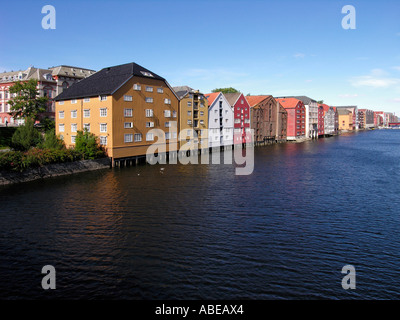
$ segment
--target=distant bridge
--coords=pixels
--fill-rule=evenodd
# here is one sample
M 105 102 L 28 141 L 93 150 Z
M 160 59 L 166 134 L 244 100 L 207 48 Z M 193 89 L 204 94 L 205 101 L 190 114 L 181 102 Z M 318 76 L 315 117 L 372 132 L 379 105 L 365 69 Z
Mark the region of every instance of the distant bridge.
M 399 127 L 400 129 L 400 122 L 391 122 L 393 123 L 389 123 L 389 127 L 393 128 L 397 127 L 395 128 Z

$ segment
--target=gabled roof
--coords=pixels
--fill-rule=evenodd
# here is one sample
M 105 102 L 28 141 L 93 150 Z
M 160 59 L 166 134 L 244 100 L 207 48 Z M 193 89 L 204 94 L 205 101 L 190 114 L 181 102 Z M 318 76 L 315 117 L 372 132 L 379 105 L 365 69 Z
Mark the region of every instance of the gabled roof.
M 338 115 L 347 115 L 351 114 L 351 111 L 344 108 L 337 108 L 337 111 Z
M 263 101 L 267 99 L 273 97 L 270 95 L 259 95 L 255 96 L 247 96 L 245 97 L 247 101 L 251 108 L 259 104 Z
M 291 109 L 296 108 L 297 105 L 301 100 L 295 98 L 291 98 L 291 97 L 289 98 L 274 98 L 286 109 Z
M 301 101 L 306 105 L 310 105 L 311 102 L 315 102 L 316 104 L 316 100 L 313 99 L 306 96 L 287 96 L 283 97 L 278 97 L 281 98 L 293 98 L 297 99 Z
M 173 89 L 179 98 L 180 99 L 181 99 L 188 93 L 193 91 L 194 89 L 188 86 L 174 86 Z
M 204 95 L 208 101 L 209 106 L 213 105 L 212 104 L 219 95 L 222 92 L 214 92 L 212 93 L 204 94 Z
M 318 104 L 319 108 L 321 106 L 322 107 L 324 112 L 328 112 L 331 107 L 329 105 L 323 104 Z
M 126 64 L 104 68 L 96 73 L 74 84 L 69 88 L 65 90 L 55 98 L 56 101 L 103 95 L 111 95 L 130 79 L 134 76 L 161 80 L 165 82 L 167 81 L 163 78 L 145 68 L 135 63 L 130 63 Z
M 232 107 L 234 106 L 236 102 L 242 94 L 243 93 L 237 92 L 235 93 L 223 93 L 223 94 L 228 102 Z

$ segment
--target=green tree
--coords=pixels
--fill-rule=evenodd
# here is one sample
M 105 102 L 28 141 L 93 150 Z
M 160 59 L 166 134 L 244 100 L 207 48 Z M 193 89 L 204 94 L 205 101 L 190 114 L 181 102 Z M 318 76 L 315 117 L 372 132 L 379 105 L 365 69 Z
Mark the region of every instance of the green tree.
M 45 112 L 48 102 L 48 97 L 40 97 L 37 88 L 37 84 L 38 80 L 32 79 L 27 82 L 22 82 L 18 81 L 8 89 L 12 97 L 8 102 L 11 106 L 9 114 L 15 118 L 30 118 L 34 120 L 38 120 L 39 114 Z M 17 94 L 14 96 L 12 95 Z
M 12 137 L 12 148 L 16 150 L 25 151 L 29 150 L 31 147 L 35 147 L 40 144 L 43 140 L 42 136 L 34 126 L 33 119 L 27 118 L 24 125 L 19 127 L 15 132 Z
M 42 144 L 41 143 L 41 148 L 46 149 L 60 150 L 65 149 L 65 145 L 63 140 L 62 140 L 57 136 L 55 134 L 55 130 L 53 129 L 46 132 L 44 140 Z
M 230 88 L 217 88 L 211 91 L 214 92 L 230 93 L 236 93 L 240 92 L 236 89 L 232 87 L 228 87 Z
M 320 100 L 316 102 L 319 104 L 323 104 L 324 102 L 324 100 Z
M 99 144 L 97 138 L 94 134 L 89 132 L 85 130 L 85 132 L 81 131 L 78 131 L 76 136 L 75 143 L 75 150 L 79 152 L 83 155 L 84 159 L 95 159 L 104 156 L 104 151 L 100 145 Z

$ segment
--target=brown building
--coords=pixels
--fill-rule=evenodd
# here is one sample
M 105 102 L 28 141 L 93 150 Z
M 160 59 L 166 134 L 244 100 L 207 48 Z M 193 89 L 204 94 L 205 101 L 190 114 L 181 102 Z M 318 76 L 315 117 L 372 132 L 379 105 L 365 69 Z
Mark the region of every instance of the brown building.
M 286 141 L 287 137 L 287 112 L 279 102 L 270 95 L 260 95 L 256 96 L 245 96 L 250 106 L 250 110 L 251 128 L 254 129 L 254 140 L 255 144 L 274 142 Z
M 202 93 L 187 86 L 178 86 L 173 88 L 180 100 L 179 105 L 180 105 L 179 116 L 179 122 L 180 136 L 178 136 L 180 147 L 195 136 L 194 143 L 198 144 L 198 148 L 203 149 L 208 147 L 208 133 L 206 129 L 208 129 L 208 102 L 203 93 Z
M 115 160 L 146 155 L 150 146 L 162 148 L 153 153 L 164 153 L 163 146 L 165 146 L 165 152 L 176 151 L 178 147 L 177 140 L 178 127 L 177 129 L 179 101 L 178 97 L 165 79 L 135 63 L 121 65 L 105 68 L 65 90 L 55 98 L 56 104 L 56 133 L 61 135 L 67 146 L 74 146 L 77 131 L 86 129 L 99 137 L 99 141 L 105 148 L 109 157 Z M 156 131 L 152 129 L 161 129 Z

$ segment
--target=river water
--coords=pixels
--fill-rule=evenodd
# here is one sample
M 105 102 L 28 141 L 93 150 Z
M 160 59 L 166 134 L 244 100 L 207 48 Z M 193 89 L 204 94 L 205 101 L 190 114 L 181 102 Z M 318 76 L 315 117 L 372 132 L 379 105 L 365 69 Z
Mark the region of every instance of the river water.
M 394 299 L 400 299 L 400 130 L 377 130 L 328 138 L 297 144 L 289 143 L 255 148 L 254 174 L 246 176 L 235 175 L 235 165 L 146 165 L 97 171 L 0 188 L 0 299 L 42 299 L 46 298 L 91 299 Z M 46 265 L 53 265 L 56 270 L 56 290 L 43 290 L 41 269 Z M 342 285 L 342 267 L 350 264 L 356 269 L 356 289 L 343 290 Z

